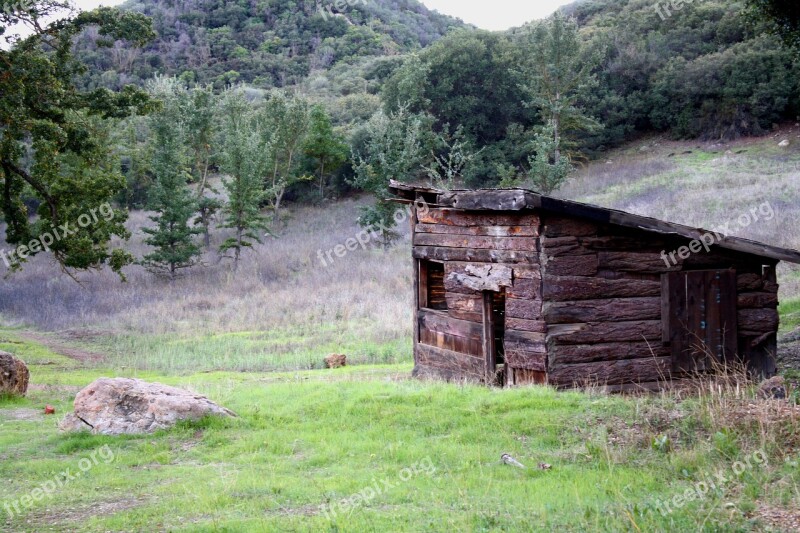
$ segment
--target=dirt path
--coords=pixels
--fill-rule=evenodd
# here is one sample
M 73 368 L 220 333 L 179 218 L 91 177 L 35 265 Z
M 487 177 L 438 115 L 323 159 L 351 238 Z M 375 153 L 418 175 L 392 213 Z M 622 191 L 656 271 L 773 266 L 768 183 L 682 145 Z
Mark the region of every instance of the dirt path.
M 92 363 L 103 362 L 106 358 L 104 355 L 69 346 L 55 338 L 45 334 L 27 331 L 18 331 L 13 333 L 26 341 L 37 343 L 43 345 L 53 352 L 58 354 L 81 362 Z

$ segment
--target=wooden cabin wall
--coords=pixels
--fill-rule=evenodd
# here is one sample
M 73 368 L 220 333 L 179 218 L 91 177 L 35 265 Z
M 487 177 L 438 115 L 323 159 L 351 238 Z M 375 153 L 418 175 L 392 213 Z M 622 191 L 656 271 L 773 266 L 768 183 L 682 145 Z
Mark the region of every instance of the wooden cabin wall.
M 416 376 L 434 376 L 451 380 L 484 381 L 485 358 L 482 342 L 483 293 L 458 283 L 451 274 L 464 274 L 469 265 L 501 264 L 513 268 L 513 284 L 505 289 L 506 304 L 505 345 L 506 360 L 511 359 L 520 368 L 543 374 L 546 368 L 545 342 L 545 327 L 541 315 L 541 277 L 539 263 L 539 216 L 531 214 L 490 214 L 441 209 L 430 209 L 425 213 L 417 213 L 413 234 L 413 256 L 415 261 L 436 261 L 444 263 L 447 311 L 417 309 L 417 337 L 414 348 Z
M 773 358 L 777 327 L 777 284 L 774 277 L 774 265 L 764 270 L 764 259 L 726 250 L 712 249 L 711 253 L 694 254 L 668 267 L 661 254 L 665 249 L 668 253 L 688 244 L 689 240 L 548 214 L 542 217 L 542 235 L 543 317 L 547 325 L 548 376 L 550 383 L 564 387 L 594 383 L 617 385 L 628 383 L 653 383 L 674 377 L 671 348 L 665 344 L 662 323 L 662 274 L 674 271 L 735 268 L 737 273 L 738 299 L 737 305 L 739 354 L 752 368 L 768 375 L 774 373 Z

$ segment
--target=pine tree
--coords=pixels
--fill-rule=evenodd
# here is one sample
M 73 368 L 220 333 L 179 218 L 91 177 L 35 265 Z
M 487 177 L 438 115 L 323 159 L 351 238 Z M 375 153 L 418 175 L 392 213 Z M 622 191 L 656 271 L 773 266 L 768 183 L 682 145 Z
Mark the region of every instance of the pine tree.
M 310 126 L 304 149 L 304 153 L 316 162 L 316 170 L 320 199 L 324 199 L 324 192 L 327 174 L 336 170 L 346 162 L 348 155 L 348 147 L 341 135 L 334 131 L 330 117 L 322 106 L 318 105 L 312 108 L 310 115 Z
M 190 225 L 190 220 L 197 210 L 197 201 L 186 183 L 192 177 L 188 171 L 188 163 L 184 140 L 184 114 L 181 108 L 182 99 L 176 94 L 177 89 L 175 81 L 161 78 L 150 85 L 154 96 L 162 100 L 163 108 L 152 116 L 150 122 L 153 154 L 152 169 L 155 176 L 155 183 L 148 196 L 148 209 L 156 213 L 149 219 L 157 224 L 154 228 L 142 228 L 149 237 L 144 242 L 155 248 L 153 252 L 144 256 L 142 264 L 152 271 L 167 272 L 173 280 L 179 270 L 196 265 L 200 251 L 194 239 L 200 230 Z
M 219 248 L 223 254 L 233 250 L 234 269 L 238 266 L 243 248 L 252 247 L 254 242 L 261 242 L 259 233 L 267 230 L 265 219 L 260 210 L 260 205 L 265 197 L 262 178 L 268 166 L 269 146 L 263 143 L 264 138 L 250 105 L 242 93 L 231 89 L 222 98 L 220 110 L 222 137 L 220 162 L 222 171 L 228 176 L 222 180 L 229 199 L 222 210 L 224 218 L 222 227 L 233 229 L 236 235 L 226 240 Z

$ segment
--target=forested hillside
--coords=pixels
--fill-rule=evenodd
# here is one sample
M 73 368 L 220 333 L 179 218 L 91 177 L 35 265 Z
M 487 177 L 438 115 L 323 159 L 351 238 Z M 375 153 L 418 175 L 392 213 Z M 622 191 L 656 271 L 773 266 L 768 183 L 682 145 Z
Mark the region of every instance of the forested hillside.
M 134 48 L 117 41 L 108 49 L 96 31 L 85 31 L 78 43 L 82 59 L 88 66 L 84 81 L 85 85 L 118 88 L 127 83 L 139 83 L 157 74 L 181 76 L 188 81 L 214 84 L 218 89 L 234 83 L 247 83 L 262 88 L 280 87 L 299 83 L 313 71 L 369 57 L 398 55 L 422 48 L 432 43 L 452 28 L 465 26 L 458 20 L 429 10 L 415 0 L 354 0 L 338 3 L 309 0 L 262 0 L 257 2 L 222 0 L 130 0 L 120 8 L 151 16 L 158 38 L 145 48 Z

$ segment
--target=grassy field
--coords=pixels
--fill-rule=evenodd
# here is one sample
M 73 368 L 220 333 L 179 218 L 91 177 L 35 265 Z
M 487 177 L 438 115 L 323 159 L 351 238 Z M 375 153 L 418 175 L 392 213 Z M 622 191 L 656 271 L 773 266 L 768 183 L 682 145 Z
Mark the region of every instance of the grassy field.
M 411 381 L 411 268 L 408 235 L 388 251 L 372 245 L 325 265 L 318 257 L 360 231 L 355 221 L 364 200 L 344 200 L 323 208 L 292 208 L 278 234 L 249 252 L 235 274 L 210 251 L 201 266 L 172 283 L 133 266 L 126 271 L 129 281 L 123 284 L 109 272 L 82 274 L 80 285 L 60 273 L 46 257 L 38 257 L 20 273 L 0 282 L 0 349 L 16 353 L 32 367 L 32 385 L 27 399 L 0 398 L 0 531 L 792 531 L 800 529 L 798 477 L 798 413 L 775 404 L 751 402 L 752 386 L 722 387 L 698 396 L 610 397 L 598 391 L 558 393 L 546 387 L 503 390 Z M 563 196 L 703 227 L 716 227 L 765 202 L 774 207 L 774 217 L 735 231 L 737 235 L 800 249 L 796 228 L 800 217 L 800 150 L 776 148 L 779 139 L 799 133 L 786 130 L 773 137 L 721 145 L 676 143 L 648 138 L 582 170 L 558 193 Z M 151 436 L 118 438 L 59 434 L 56 419 L 68 411 L 75 393 L 99 376 L 137 377 L 193 389 L 239 413 L 237 420 L 207 420 Z M 800 327 L 800 268 L 785 265 L 780 268 L 782 330 Z M 139 257 L 146 251 L 139 228 L 146 220 L 145 213 L 131 213 L 132 250 Z M 324 356 L 332 352 L 347 354 L 351 367 L 334 371 L 320 370 Z M 29 507 L 20 500 L 49 483 L 62 487 Z M 96 464 L 76 479 L 61 474 L 93 458 Z M 501 463 L 502 453 L 509 453 L 528 467 L 522 470 Z M 678 506 L 674 500 L 701 489 L 708 490 Z M 56 417 L 41 414 L 47 403 L 57 408 Z M 719 475 L 728 481 L 708 487 Z M 218 231 L 215 245 L 227 236 Z
M 200 391 L 239 414 L 236 420 L 207 420 L 150 436 L 114 437 L 59 434 L 56 418 L 41 415 L 44 404 L 52 404 L 60 415 L 68 411 L 74 393 L 93 379 L 115 372 L 65 358 L 37 344 L 24 341 L 12 330 L 0 330 L 0 349 L 16 351 L 31 364 L 33 386 L 27 398 L 0 401 L 0 529 L 14 531 L 563 531 L 781 531 L 797 513 L 798 424 L 797 413 L 772 419 L 767 404 L 752 404 L 733 392 L 686 399 L 671 395 L 643 398 L 610 397 L 599 393 L 559 393 L 546 387 L 500 390 L 408 380 L 410 365 L 367 365 L 332 371 L 299 371 L 287 373 L 195 373 L 178 376 L 131 369 L 125 374 Z M 63 485 L 26 508 L 21 498 L 50 483 Z M 499 461 L 507 452 L 528 467 L 522 470 Z M 688 491 L 696 496 L 678 507 L 673 500 Z M 735 405 L 757 410 L 748 416 L 734 415 Z M 713 490 L 697 484 L 719 478 Z M 99 457 L 83 472 L 83 463 Z

